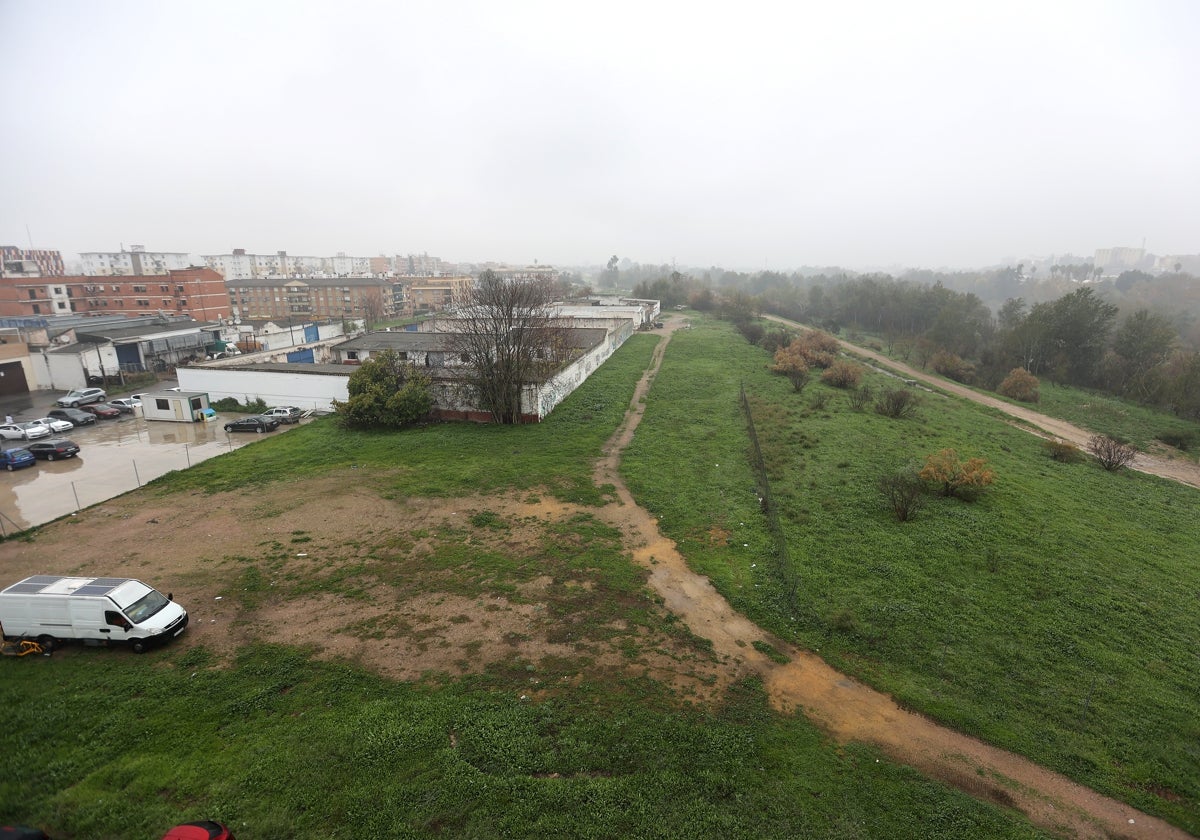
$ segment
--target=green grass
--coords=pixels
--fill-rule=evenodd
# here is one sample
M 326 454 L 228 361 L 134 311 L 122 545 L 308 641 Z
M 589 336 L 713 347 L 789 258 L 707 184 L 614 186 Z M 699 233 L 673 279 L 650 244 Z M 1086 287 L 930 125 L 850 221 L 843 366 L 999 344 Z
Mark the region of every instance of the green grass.
M 1196 691 L 1196 639 L 1200 637 L 1200 522 L 1196 490 L 1133 472 L 1106 473 L 1093 463 L 1059 464 L 1046 457 L 1038 439 L 963 401 L 927 394 L 916 420 L 894 420 L 850 410 L 845 393 L 815 383 L 796 396 L 785 379 L 766 372 L 768 358 L 722 325 L 702 323 L 676 335 L 647 402 L 646 416 L 623 463 L 626 479 L 695 568 L 709 576 L 738 610 L 937 719 L 1022 754 L 1194 832 L 1200 831 L 1200 696 Z M 899 524 L 888 515 L 874 486 L 880 473 L 946 447 L 988 459 L 998 476 L 995 488 L 976 504 L 934 498 L 910 523 Z M 784 596 L 748 463 L 746 435 L 737 396 L 742 381 L 751 395 L 759 437 L 800 587 L 795 610 Z
M 225 821 L 243 838 L 313 838 L 492 837 L 652 838 L 1039 837 L 1027 824 L 887 761 L 865 746 L 834 747 L 802 719 L 782 719 L 770 712 L 759 684 L 738 684 L 719 709 L 704 711 L 604 688 L 602 707 L 587 690 L 539 703 L 524 702 L 515 686 L 505 691 L 462 684 L 438 686 L 389 682 L 347 667 L 312 662 L 303 651 L 263 646 L 243 650 L 232 668 L 216 667 L 204 647 L 137 658 L 114 651 L 88 650 L 79 655 L 9 663 L 0 690 L 6 725 L 0 733 L 0 818 L 52 827 L 52 837 L 106 839 L 155 837 L 180 820 L 213 818 Z
M 1099 391 L 1054 384 L 1043 377 L 1039 389 L 1039 403 L 1029 403 L 1013 400 L 982 388 L 974 388 L 989 396 L 1069 422 L 1081 428 L 1131 444 L 1143 451 L 1152 451 L 1160 441 L 1183 441 L 1187 446 L 1182 456 L 1192 460 L 1200 459 L 1200 422 L 1184 419 L 1163 411 Z M 886 342 L 882 337 L 860 334 L 845 339 L 861 347 L 880 348 L 875 351 L 886 355 Z M 930 368 L 922 372 L 932 376 L 940 376 Z M 915 368 L 916 364 L 910 360 L 907 364 Z M 899 359 L 894 352 L 890 358 Z
M 370 587 L 393 586 L 398 598 L 435 592 L 520 598 L 520 586 L 539 576 L 552 580 L 539 598 L 556 633 L 576 654 L 533 662 L 514 656 L 466 678 L 437 674 L 416 682 L 392 682 L 351 666 L 318 662 L 309 650 L 244 643 L 235 623 L 224 649 L 170 647 L 140 657 L 123 650 L 75 648 L 53 656 L 0 659 L 0 820 L 43 825 L 55 838 L 101 840 L 155 837 L 176 822 L 210 817 L 229 822 L 240 838 L 569 837 L 706 838 L 1039 837 L 1024 820 L 893 764 L 869 747 L 833 744 L 802 718 L 775 715 L 757 683 L 738 683 L 714 704 L 700 703 L 638 672 L 588 662 L 598 644 L 612 644 L 633 661 L 662 633 L 710 657 L 707 645 L 656 609 L 659 600 L 645 588 L 646 571 L 627 561 L 615 530 L 586 514 L 541 529 L 520 546 L 509 543 L 518 526 L 482 503 L 459 527 L 396 533 L 382 524 L 345 544 L 333 544 L 317 530 L 296 530 L 265 540 L 251 556 L 224 558 L 225 596 L 240 609 L 317 594 L 355 600 Z M 637 336 L 540 426 L 505 429 L 460 425 L 373 436 L 341 431 L 332 422 L 314 423 L 163 479 L 148 493 L 250 487 L 264 495 L 264 516 L 276 483 L 338 473 L 382 493 L 440 495 L 493 489 L 535 499 L 532 487 L 595 504 L 603 495 L 589 488 L 591 461 L 619 422 L 656 338 Z M 376 639 L 404 630 L 385 615 L 350 628 L 359 638 Z M 572 679 L 529 700 L 532 684 Z M 301 570 L 295 544 L 323 562 Z M 671 462 L 655 457 L 650 463 L 667 472 Z M 412 553 L 418 540 L 428 549 L 419 560 Z
M 337 470 L 362 470 L 365 481 L 376 482 L 384 493 L 439 497 L 507 490 L 545 489 L 561 500 L 591 505 L 602 504 L 605 496 L 591 481 L 591 462 L 622 417 L 632 396 L 631 384 L 648 365 L 657 337 L 636 334 L 540 425 L 502 426 L 463 423 L 433 424 L 398 432 L 368 432 L 343 429 L 332 416 L 305 424 L 267 442 L 263 442 L 202 463 L 186 471 L 170 474 L 150 485 L 171 492 L 197 489 L 212 492 L 262 486 L 278 481 L 299 480 Z M 378 470 L 390 471 L 384 479 L 378 478 Z

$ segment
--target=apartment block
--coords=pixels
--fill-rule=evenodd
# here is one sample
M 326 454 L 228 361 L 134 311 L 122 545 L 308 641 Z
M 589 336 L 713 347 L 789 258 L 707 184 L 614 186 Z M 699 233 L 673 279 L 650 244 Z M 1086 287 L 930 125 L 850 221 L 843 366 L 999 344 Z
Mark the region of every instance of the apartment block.
M 14 246 L 0 246 L 0 274 L 8 274 L 10 263 L 36 263 L 38 273 L 45 277 L 63 276 L 65 272 L 64 262 L 61 253 L 56 250 L 34 249 L 24 249 Z M 14 273 L 29 274 L 28 267 L 23 266 L 16 269 Z
M 132 245 L 129 250 L 121 250 L 117 252 L 84 252 L 80 254 L 84 276 L 113 276 L 117 277 L 166 275 L 170 271 L 188 269 L 202 264 L 195 255 L 184 252 L 154 252 L 146 251 L 143 245 Z
M 203 322 L 231 317 L 230 301 L 225 282 L 218 273 L 207 268 L 189 268 L 169 271 L 161 275 L 90 276 L 82 275 L 45 278 L 24 278 L 6 277 L 0 280 L 0 316 L 46 316 L 72 314 L 113 314 L 150 316 L 165 313 L 188 316 Z

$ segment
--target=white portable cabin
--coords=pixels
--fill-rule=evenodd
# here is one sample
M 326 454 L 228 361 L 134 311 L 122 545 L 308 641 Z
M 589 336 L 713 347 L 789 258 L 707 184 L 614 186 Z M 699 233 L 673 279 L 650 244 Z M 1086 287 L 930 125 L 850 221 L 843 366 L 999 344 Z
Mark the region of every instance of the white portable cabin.
M 139 653 L 178 636 L 187 628 L 188 613 L 172 600 L 141 581 L 125 578 L 86 578 L 36 574 L 0 591 L 0 623 L 5 638 L 35 638 L 45 647 L 52 647 L 60 640 L 80 640 L 90 644 L 126 644 Z
M 209 395 L 205 392 L 181 391 L 165 391 L 140 395 L 142 413 L 145 419 L 181 422 L 202 422 L 211 411 L 209 407 Z

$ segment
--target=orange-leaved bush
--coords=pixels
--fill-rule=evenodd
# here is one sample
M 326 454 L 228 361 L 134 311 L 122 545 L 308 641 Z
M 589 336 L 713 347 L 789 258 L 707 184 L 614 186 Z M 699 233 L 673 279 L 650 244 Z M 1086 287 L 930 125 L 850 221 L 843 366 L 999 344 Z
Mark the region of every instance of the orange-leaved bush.
M 967 500 L 973 500 L 995 481 L 995 472 L 988 468 L 986 459 L 974 458 L 961 462 L 955 449 L 944 449 L 927 457 L 926 462 L 919 475 L 922 480 L 938 486 L 943 496 L 952 496 Z

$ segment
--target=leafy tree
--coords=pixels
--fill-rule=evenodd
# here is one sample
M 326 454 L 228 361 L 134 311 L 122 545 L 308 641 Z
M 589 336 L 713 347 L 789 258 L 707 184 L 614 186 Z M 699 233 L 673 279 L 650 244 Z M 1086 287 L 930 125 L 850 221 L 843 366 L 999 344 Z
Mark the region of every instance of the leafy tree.
M 780 348 L 775 353 L 772 371 L 786 376 L 791 382 L 796 393 L 800 393 L 810 380 L 808 363 L 801 352 L 801 348 L 798 342 L 794 341 L 788 345 Z
M 995 473 L 988 468 L 986 459 L 974 458 L 961 462 L 955 449 L 945 449 L 927 457 L 925 465 L 919 473 L 921 479 L 938 487 L 943 496 L 973 500 L 995 481 Z
M 1139 400 L 1146 401 L 1153 395 L 1157 381 L 1152 374 L 1169 356 L 1178 336 L 1171 321 L 1142 308 L 1126 319 L 1117 330 L 1114 339 L 1113 350 L 1125 363 L 1122 382 L 1109 384 L 1119 393 L 1128 394 Z
M 996 391 L 1004 396 L 1024 402 L 1037 403 L 1039 399 L 1039 380 L 1028 371 L 1022 368 L 1014 368 L 1001 383 Z
M 606 268 L 601 277 L 601 286 L 610 289 L 615 288 L 618 284 L 620 272 L 619 265 L 619 259 L 617 255 L 612 255 L 607 263 Z
M 552 286 L 542 278 L 504 280 L 490 270 L 485 270 L 468 293 L 452 328 L 451 348 L 464 363 L 463 385 L 471 399 L 490 414 L 494 422 L 510 424 L 522 422 L 521 397 L 524 386 L 545 380 L 570 357 L 566 331 L 553 316 L 550 306 L 554 299 Z
M 348 401 L 334 401 L 334 411 L 347 425 L 363 428 L 377 427 L 392 428 L 405 426 L 427 417 L 432 407 L 432 398 L 430 394 L 430 379 L 424 372 L 401 360 L 394 350 L 386 350 L 364 362 L 351 374 L 348 385 Z

